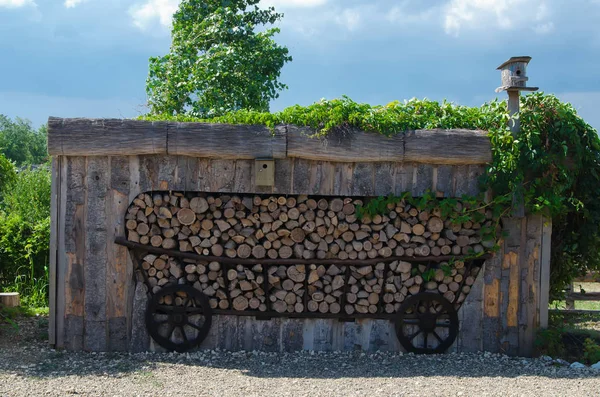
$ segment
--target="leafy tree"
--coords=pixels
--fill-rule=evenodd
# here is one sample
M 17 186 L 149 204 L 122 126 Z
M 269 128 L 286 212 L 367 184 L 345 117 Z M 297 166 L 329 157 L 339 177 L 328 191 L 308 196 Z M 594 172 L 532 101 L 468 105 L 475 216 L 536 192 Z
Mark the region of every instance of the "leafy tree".
M 270 100 L 279 97 L 278 92 L 288 87 L 279 81 L 280 71 L 284 64 L 292 60 L 286 47 L 277 45 L 272 36 L 280 32 L 276 27 L 256 32 L 256 26 L 270 25 L 280 20 L 284 14 L 276 13 L 273 7 L 261 10 L 258 6 L 259 0 L 183 0 L 173 18 L 172 41 L 170 53 L 162 57 L 150 57 L 149 74 L 146 87 L 151 114 L 187 114 L 202 117 L 210 117 L 241 109 L 268 111 Z
M 3 194 L 9 185 L 14 182 L 16 176 L 14 164 L 4 156 L 5 155 L 0 154 L 0 205 L 2 200 Z
M 47 129 L 45 125 L 36 131 L 31 125 L 30 121 L 18 118 L 14 121 L 5 116 L 0 114 L 0 153 L 20 166 L 31 164 L 39 164 L 44 163 L 47 159 Z

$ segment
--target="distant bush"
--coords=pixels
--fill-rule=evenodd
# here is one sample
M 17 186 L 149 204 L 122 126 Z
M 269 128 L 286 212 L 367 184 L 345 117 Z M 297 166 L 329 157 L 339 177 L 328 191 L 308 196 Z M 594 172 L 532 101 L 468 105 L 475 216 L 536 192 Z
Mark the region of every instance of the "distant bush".
M 31 306 L 46 306 L 48 301 L 47 294 L 50 229 L 50 206 L 51 174 L 48 166 L 44 165 L 35 169 L 27 168 L 18 173 L 15 179 L 5 187 L 3 201 L 0 207 L 0 289 L 16 291 L 23 295 L 23 304 Z
M 7 117 L 0 114 L 0 154 L 11 160 L 19 167 L 26 165 L 37 164 L 41 164 L 47 161 L 48 157 L 47 150 L 47 128 L 45 125 L 36 130 L 32 126 L 28 120 L 17 118 L 13 121 Z

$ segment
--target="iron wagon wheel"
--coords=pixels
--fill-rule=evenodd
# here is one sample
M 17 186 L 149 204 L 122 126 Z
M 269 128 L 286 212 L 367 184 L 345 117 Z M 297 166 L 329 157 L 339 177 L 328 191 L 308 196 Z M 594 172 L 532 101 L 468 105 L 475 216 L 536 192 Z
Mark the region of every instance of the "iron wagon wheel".
M 199 345 L 207 336 L 211 326 L 212 318 L 212 312 L 207 298 L 203 293 L 188 285 L 177 285 L 163 288 L 151 297 L 146 310 L 146 326 L 149 333 L 156 343 L 170 351 L 184 352 Z
M 423 292 L 406 299 L 400 308 L 396 321 L 395 328 L 397 337 L 402 346 L 409 352 L 424 354 L 443 353 L 452 345 L 458 333 L 459 326 L 458 315 L 451 302 L 437 293 Z

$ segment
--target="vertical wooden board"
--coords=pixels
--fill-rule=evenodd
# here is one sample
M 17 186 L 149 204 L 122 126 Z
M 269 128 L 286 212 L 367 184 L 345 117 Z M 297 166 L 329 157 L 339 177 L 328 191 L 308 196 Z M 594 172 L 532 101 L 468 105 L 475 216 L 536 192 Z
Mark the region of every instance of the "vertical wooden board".
M 484 269 L 484 296 L 483 309 L 484 313 L 483 322 L 483 346 L 484 350 L 489 351 L 496 352 L 500 350 L 500 290 L 502 259 L 501 255 L 497 255 L 486 261 Z
M 108 351 L 127 351 L 128 347 L 127 317 L 114 317 L 108 319 Z
M 373 163 L 356 163 L 354 168 L 352 194 L 356 196 L 373 196 L 375 191 L 374 188 L 374 183 L 375 171 Z
M 84 334 L 84 322 L 82 316 L 70 315 L 66 315 L 65 320 L 65 332 L 64 339 L 65 337 L 64 347 L 68 350 L 74 351 L 78 351 L 83 350 L 84 346 L 83 340 Z
M 156 156 L 155 160 L 158 166 L 158 190 L 181 190 L 183 186 L 176 186 L 175 182 L 176 182 L 177 156 L 169 155 Z
M 332 193 L 333 195 L 348 196 L 352 195 L 353 185 L 353 181 L 354 163 L 334 163 L 335 172 L 333 192 Z
M 438 165 L 437 169 L 436 192 L 443 197 L 447 197 L 451 196 L 453 192 L 452 173 L 452 166 L 444 165 Z
M 314 335 L 313 333 L 314 341 L 314 351 L 332 351 L 332 328 L 331 319 L 316 319 L 314 323 Z
M 128 202 L 130 203 L 141 193 L 140 178 L 140 161 L 139 156 L 129 156 L 129 187 Z
M 356 321 L 361 325 L 360 330 L 361 331 L 357 336 L 357 343 L 361 345 L 363 351 L 370 351 L 370 337 L 372 326 L 372 319 L 357 319 Z
M 412 193 L 413 197 L 417 197 L 421 196 L 428 190 L 432 190 L 433 186 L 433 166 L 426 164 L 416 164 L 416 181 L 412 189 Z
M 371 331 L 369 337 L 369 351 L 396 351 L 396 344 L 393 342 L 396 337 L 394 327 L 392 322 L 388 320 L 383 320 L 373 319 L 372 321 Z
M 457 340 L 457 350 L 463 352 L 477 352 L 483 349 L 482 337 L 483 319 L 483 301 L 484 279 L 484 272 L 480 271 L 473 285 L 469 294 L 459 309 L 459 316 L 460 320 L 459 325 L 460 329 Z
M 67 272 L 66 235 L 65 221 L 67 217 L 67 187 L 69 182 L 67 177 L 68 175 L 68 157 L 60 156 L 60 179 L 58 207 L 57 242 L 57 277 L 56 281 L 57 285 L 56 291 L 57 295 L 56 302 L 57 309 L 56 324 L 56 347 L 61 348 L 65 347 L 65 336 L 66 326 L 65 322 L 66 312 L 66 294 L 67 290 L 66 279 Z
M 217 347 L 229 351 L 236 351 L 240 350 L 240 344 L 243 333 L 238 330 L 238 316 L 226 315 L 220 317 L 218 324 L 217 335 Z
M 412 191 L 413 183 L 413 178 L 414 172 L 413 165 L 408 163 L 395 163 L 395 195 L 399 196 L 406 192 Z
M 453 166 L 453 188 L 454 186 L 452 197 L 460 197 L 463 195 L 468 194 L 469 190 L 469 173 L 468 166 Z
M 211 161 L 210 168 L 211 171 L 210 176 L 210 192 L 233 192 L 235 169 L 235 160 L 221 160 L 215 159 Z
M 173 189 L 181 191 L 186 191 L 187 180 L 188 164 L 188 160 L 191 160 L 191 157 L 179 155 L 180 156 L 176 156 L 176 165 L 174 174 Z
M 377 196 L 387 196 L 395 193 L 394 187 L 395 175 L 396 168 L 393 163 L 386 162 L 384 163 L 375 163 L 375 179 L 374 194 Z
M 480 179 L 486 172 L 486 167 L 482 165 L 470 165 L 469 168 L 468 191 L 467 194 L 475 196 L 481 192 L 480 185 Z
M 534 350 L 535 335 L 536 331 L 539 326 L 539 311 L 538 301 L 539 297 L 538 292 L 542 234 L 542 219 L 541 215 L 529 215 L 526 219 L 527 226 L 526 227 L 525 254 L 523 266 L 526 268 L 526 278 L 522 279 L 526 286 L 526 293 L 521 300 L 522 305 L 526 305 L 525 311 L 529 312 L 526 318 L 525 329 L 524 335 L 520 342 L 522 352 L 528 356 L 532 355 Z
M 197 174 L 198 178 L 197 183 L 197 191 L 206 192 L 211 192 L 211 165 L 212 163 L 210 159 L 204 158 L 198 158 L 198 170 Z
M 285 319 L 281 321 L 280 329 L 281 329 L 280 341 L 281 339 L 281 351 L 288 352 L 292 352 L 299 351 L 303 349 L 304 341 L 303 326 L 304 319 Z
M 294 159 L 293 170 L 293 184 L 292 188 L 294 194 L 308 194 L 309 190 L 310 167 L 310 163 L 308 160 L 298 159 Z
M 122 194 L 129 197 L 131 181 L 130 166 L 130 157 L 126 156 L 111 156 L 110 159 L 110 187 L 114 190 Z
M 343 351 L 344 349 L 345 338 L 344 331 L 344 324 L 338 320 L 334 319 L 331 319 L 332 325 L 332 342 L 331 346 L 333 351 Z
M 542 328 L 547 328 L 548 324 L 549 288 L 550 290 L 550 275 L 552 236 L 552 219 L 544 217 L 542 220 L 543 224 L 541 246 L 540 271 L 539 290 L 538 288 L 539 298 L 539 304 L 540 322 L 539 326 Z
M 85 228 L 86 242 L 84 274 L 85 282 L 85 320 L 84 349 L 95 351 L 106 351 L 106 301 L 107 293 L 106 288 L 107 270 L 106 266 L 108 261 L 107 248 L 107 240 L 108 236 L 107 223 L 109 218 L 107 212 L 108 202 L 109 180 L 110 170 L 108 157 L 90 157 L 87 161 L 86 183 L 87 189 L 86 199 Z
M 275 159 L 275 178 L 274 193 L 281 194 L 290 194 L 292 191 L 292 177 L 293 171 L 292 162 L 293 160 L 285 158 L 287 159 Z M 250 192 L 254 192 L 254 188 L 247 191 Z M 251 173 L 252 178 L 254 173 Z
M 275 318 L 265 321 L 258 320 L 253 317 L 249 317 L 253 325 L 253 339 L 251 348 L 245 348 L 245 350 L 250 351 L 254 350 L 270 352 L 276 352 L 280 351 L 281 336 L 280 332 L 282 325 L 282 321 L 286 321 L 279 318 Z
M 234 180 L 233 191 L 237 193 L 248 193 L 253 192 L 254 179 L 253 178 L 253 170 L 254 160 L 236 160 L 235 167 L 235 175 Z
M 315 350 L 315 346 L 314 341 L 315 339 L 316 319 L 306 318 L 308 319 L 304 319 L 303 326 L 303 332 L 302 330 L 303 338 L 303 344 L 302 349 L 307 351 L 311 351 Z
M 146 192 L 160 189 L 159 180 L 159 164 L 157 160 L 158 156 L 150 155 L 143 155 L 139 157 L 139 184 L 141 192 Z
M 306 194 L 314 195 L 319 193 L 320 189 L 321 178 L 322 170 L 322 161 L 309 161 L 309 171 L 308 190 Z
M 507 330 L 506 329 L 507 340 L 509 344 L 509 354 L 513 355 L 518 354 L 519 340 L 518 315 L 519 302 L 520 272 L 518 251 L 511 250 L 506 252 L 505 257 L 505 261 L 509 263 L 509 276 L 508 297 L 504 299 L 507 300 L 507 306 L 505 314 Z
M 198 174 L 199 170 L 199 159 L 195 157 L 186 157 L 186 165 L 185 163 L 186 169 L 184 175 L 184 190 L 188 192 L 192 192 L 200 190 L 198 186 L 199 180 Z
M 56 292 L 58 276 L 57 275 L 58 236 L 59 230 L 59 214 L 58 205 L 60 201 L 59 195 L 60 191 L 60 161 L 62 157 L 52 157 L 51 166 L 51 195 L 50 220 L 51 226 L 49 256 L 49 317 L 48 340 L 51 345 L 56 345 L 56 323 L 57 311 Z M 64 315 L 64 307 L 57 310 L 60 315 Z
M 336 175 L 335 168 L 335 164 L 331 162 L 321 162 L 321 173 L 320 188 L 317 194 L 324 195 L 332 195 L 334 191 L 334 184 Z
M 356 322 L 344 322 L 343 325 L 343 341 L 344 339 L 343 348 L 344 351 L 356 351 L 362 349 L 362 345 L 356 342 L 358 338 L 361 333 L 362 325 Z
M 527 282 L 528 275 L 526 242 L 527 238 L 527 218 L 520 218 L 520 239 L 518 247 L 519 253 L 519 294 L 518 317 L 519 339 L 519 354 L 524 356 L 527 352 L 527 342 L 528 330 L 527 331 L 528 316 L 534 315 L 528 309 L 528 304 L 529 286 Z
M 85 190 L 86 168 L 86 157 L 67 157 L 67 171 L 66 180 L 67 178 L 66 197 L 66 212 L 64 220 L 65 236 L 65 248 L 66 252 L 75 252 L 78 238 L 82 236 L 75 232 L 75 216 L 76 206 L 85 204 Z M 79 232 L 83 233 L 83 229 Z

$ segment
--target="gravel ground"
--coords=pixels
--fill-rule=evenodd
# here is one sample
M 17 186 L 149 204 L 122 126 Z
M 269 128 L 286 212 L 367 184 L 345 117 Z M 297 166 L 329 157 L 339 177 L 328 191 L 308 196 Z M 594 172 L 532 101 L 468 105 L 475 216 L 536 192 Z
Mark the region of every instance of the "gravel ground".
M 522 359 L 490 354 L 457 354 L 422 356 L 390 354 L 334 353 L 321 354 L 317 353 L 272 354 L 243 352 L 234 353 L 213 351 L 196 352 L 187 354 L 104 354 L 61 352 L 50 349 L 40 338 L 40 329 L 45 325 L 34 319 L 22 323 L 20 334 L 0 334 L 0 396 L 53 396 L 76 395 L 105 396 L 318 396 L 535 396 L 598 396 L 600 388 L 600 372 L 588 368 L 579 370 L 551 365 L 539 359 Z

